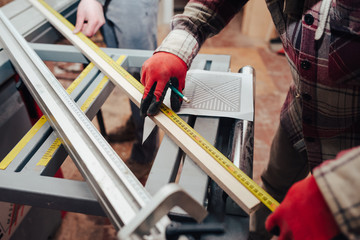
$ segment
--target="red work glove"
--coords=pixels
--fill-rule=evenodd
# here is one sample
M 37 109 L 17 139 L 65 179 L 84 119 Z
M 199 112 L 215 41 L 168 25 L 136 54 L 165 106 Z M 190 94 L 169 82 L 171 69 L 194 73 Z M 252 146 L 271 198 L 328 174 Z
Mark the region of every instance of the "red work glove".
M 142 67 L 141 80 L 142 83 L 145 87 L 143 97 L 141 101 L 140 112 L 142 116 L 152 116 L 158 113 L 170 83 L 181 92 L 185 86 L 185 78 L 187 70 L 187 66 L 183 60 L 173 54 L 165 52 L 158 52 L 146 61 L 144 63 Z M 171 107 L 174 111 L 178 112 L 182 103 L 182 99 L 172 91 L 170 99 L 171 99 Z
M 328 240 L 338 235 L 340 231 L 317 185 L 313 176 L 298 182 L 291 187 L 285 198 L 278 208 L 267 219 L 265 225 L 267 230 L 271 233 L 279 236 L 278 240 L 285 240 L 289 239 L 300 240 Z

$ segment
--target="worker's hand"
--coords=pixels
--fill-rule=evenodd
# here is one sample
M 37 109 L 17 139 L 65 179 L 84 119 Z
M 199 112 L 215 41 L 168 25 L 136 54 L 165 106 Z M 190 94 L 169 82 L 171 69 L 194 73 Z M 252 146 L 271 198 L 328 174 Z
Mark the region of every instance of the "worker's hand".
M 99 29 L 105 22 L 104 12 L 103 11 L 103 7 L 100 2 L 99 2 L 95 0 L 81 0 L 78 6 L 76 23 L 75 28 L 73 31 L 75 33 L 81 32 L 87 36 L 92 37 Z
M 187 69 L 185 62 L 175 55 L 167 52 L 157 52 L 143 64 L 142 68 L 141 79 L 142 84 L 145 86 L 144 93 L 141 101 L 140 112 L 142 116 L 152 116 L 158 113 L 170 83 L 182 93 L 185 86 L 185 80 Z M 171 107 L 176 113 L 180 108 L 182 103 L 182 99 L 172 91 L 170 98 L 171 100 Z
M 293 185 L 285 196 L 285 198 L 278 208 L 270 215 L 266 221 L 266 229 L 271 233 L 279 236 L 278 240 L 286 240 L 290 239 L 299 240 L 310 240 L 314 239 L 321 240 L 328 240 L 338 235 L 340 232 L 339 228 L 335 221 L 333 216 L 322 195 L 313 176 L 311 176 Z

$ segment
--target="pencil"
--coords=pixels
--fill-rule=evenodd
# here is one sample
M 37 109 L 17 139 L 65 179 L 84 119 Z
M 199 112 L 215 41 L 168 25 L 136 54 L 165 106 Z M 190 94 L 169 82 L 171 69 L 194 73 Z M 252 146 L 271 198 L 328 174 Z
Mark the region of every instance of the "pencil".
M 171 90 L 183 99 L 186 103 L 190 103 L 190 100 L 180 92 L 177 88 L 170 84 L 169 86 Z

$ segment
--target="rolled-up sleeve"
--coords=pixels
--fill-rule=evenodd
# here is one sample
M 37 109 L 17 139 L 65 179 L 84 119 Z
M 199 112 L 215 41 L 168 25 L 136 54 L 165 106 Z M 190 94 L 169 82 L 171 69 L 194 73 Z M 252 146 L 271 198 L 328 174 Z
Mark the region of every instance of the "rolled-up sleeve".
M 172 20 L 172 30 L 155 52 L 162 51 L 173 53 L 179 57 L 190 67 L 192 60 L 197 54 L 200 48 L 206 39 L 220 32 L 240 10 L 247 1 L 247 0 L 207 0 L 202 1 L 196 0 L 190 0 L 186 6 L 184 12 L 181 14 L 174 16 Z
M 350 239 L 360 239 L 360 196 L 359 192 L 360 188 L 360 146 L 349 151 L 342 155 L 337 159 L 322 165 L 314 170 L 314 176 L 319 187 L 332 213 L 342 232 Z

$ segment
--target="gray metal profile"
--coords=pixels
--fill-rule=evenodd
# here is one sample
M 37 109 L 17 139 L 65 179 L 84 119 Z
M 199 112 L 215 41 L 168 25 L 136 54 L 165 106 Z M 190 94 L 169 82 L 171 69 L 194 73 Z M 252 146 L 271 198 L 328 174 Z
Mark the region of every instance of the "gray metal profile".
M 78 167 L 87 180 L 98 197 L 103 208 L 118 229 L 129 221 L 135 217 L 137 211 L 148 202 L 150 198 L 148 193 L 144 190 L 140 183 L 123 162 L 107 143 L 78 107 L 68 95 L 57 80 L 47 68 L 43 62 L 28 45 L 27 43 L 12 26 L 12 25 L 0 11 L 1 26 L 0 24 L 1 42 L 5 47 L 13 64 L 46 116 L 52 127 L 60 138 L 68 152 L 76 162 Z
M 252 178 L 253 164 L 253 150 L 254 132 L 254 128 L 255 114 L 253 114 L 253 121 L 239 120 L 235 121 L 234 134 L 232 148 L 230 159 L 235 165 L 250 177 Z M 252 76 L 253 96 L 255 96 L 255 83 L 256 83 L 255 70 L 250 66 L 243 66 L 239 71 L 239 73 L 244 73 L 248 74 Z M 255 108 L 255 97 L 253 99 L 253 105 Z M 255 111 L 252 112 L 255 113 Z
M 95 215 L 105 215 L 97 200 L 91 192 L 86 182 L 48 177 L 54 175 L 67 156 L 65 149 L 62 146 L 55 151 L 50 161 L 45 165 L 39 165 L 38 163 L 56 139 L 57 135 L 53 132 L 50 123 L 46 122 L 31 136 L 31 140 L 18 149 L 16 155 L 6 167 L 0 171 L 0 188 L 2 193 L 0 196 L 0 201 L 5 201 L 45 208 L 58 209 L 67 211 L 78 212 Z M 86 73 L 86 75 L 73 91 L 69 94 L 80 107 L 86 99 L 88 99 L 95 87 L 100 87 L 99 84 L 104 77 L 95 67 Z M 114 86 L 109 80 L 107 83 L 101 86 L 101 90 L 97 97 L 85 111 L 86 116 L 91 120 L 95 114 L 105 101 Z M 51 46 L 56 47 L 56 45 Z
M 43 15 L 39 14 L 35 8 L 31 4 L 28 0 L 14 0 L 9 3 L 5 5 L 1 8 L 7 18 L 11 20 L 17 30 L 27 41 L 36 42 L 53 42 L 60 38 L 62 35 L 58 33 L 45 18 Z M 47 3 L 51 4 L 55 10 L 59 12 L 64 16 L 70 21 L 74 23 L 76 15 L 77 7 L 79 0 L 46 0 Z
M 58 81 L 47 68 L 42 61 L 28 45 L 26 41 L 18 34 L 4 15 L 0 12 L 1 25 L 0 23 L 1 41 L 7 51 L 13 64 L 31 92 L 57 134 L 62 140 L 62 142 L 72 158 L 76 162 L 78 167 L 95 193 L 104 210 L 111 220 L 116 228 L 119 229 L 123 226 L 131 221 L 136 215 L 137 211 L 149 202 L 150 197 L 141 184 L 126 166 L 123 162 L 103 138 L 96 129 L 68 95 Z M 164 225 L 157 230 L 159 233 L 164 231 Z
M 45 43 L 54 42 L 62 37 L 42 15 L 37 13 L 36 9 L 30 4 L 28 0 L 14 0 L 0 8 L 8 19 L 10 19 L 12 23 L 22 36 L 29 42 L 40 42 Z M 80 0 L 64 0 L 60 1 L 54 0 L 47 0 L 48 3 L 52 4 L 55 10 L 59 12 L 70 21 L 74 23 L 76 14 L 78 1 Z M 1 74 L 0 79 L 0 85 L 15 73 L 9 62 L 0 45 L 0 70 Z

